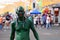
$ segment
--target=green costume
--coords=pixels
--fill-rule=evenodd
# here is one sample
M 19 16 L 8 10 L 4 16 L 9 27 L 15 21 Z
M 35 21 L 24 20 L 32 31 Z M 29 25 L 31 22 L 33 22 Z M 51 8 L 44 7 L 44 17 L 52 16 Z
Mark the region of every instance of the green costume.
M 18 16 L 17 21 L 13 22 L 11 28 L 12 26 L 11 33 L 10 40 L 14 40 L 15 36 L 15 32 L 16 34 L 16 40 L 30 40 L 29 34 L 30 30 L 30 28 L 33 32 L 36 39 L 36 40 L 40 40 L 39 39 L 38 35 L 34 27 L 33 20 L 33 18 L 31 17 L 25 18 L 24 15 L 25 11 L 24 13 L 24 8 L 20 6 L 17 10 L 16 13 Z

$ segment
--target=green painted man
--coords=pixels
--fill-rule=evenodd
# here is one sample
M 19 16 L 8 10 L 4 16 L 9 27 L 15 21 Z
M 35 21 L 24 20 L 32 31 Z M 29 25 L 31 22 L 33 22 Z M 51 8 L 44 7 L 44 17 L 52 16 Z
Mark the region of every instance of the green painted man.
M 29 37 L 30 29 L 32 30 L 34 35 L 36 39 L 36 40 L 40 40 L 39 39 L 38 35 L 34 27 L 33 20 L 33 18 L 31 17 L 25 18 L 24 15 L 25 12 L 23 7 L 21 5 L 20 8 L 19 6 L 16 12 L 16 13 L 18 16 L 17 20 L 16 21 L 12 23 L 11 27 L 12 29 L 11 28 L 11 33 L 10 40 L 14 40 L 14 38 L 16 38 L 16 40 L 30 40 L 30 35 Z M 16 33 L 16 34 L 15 35 L 15 33 Z M 16 36 L 17 37 L 15 37 L 15 36 Z

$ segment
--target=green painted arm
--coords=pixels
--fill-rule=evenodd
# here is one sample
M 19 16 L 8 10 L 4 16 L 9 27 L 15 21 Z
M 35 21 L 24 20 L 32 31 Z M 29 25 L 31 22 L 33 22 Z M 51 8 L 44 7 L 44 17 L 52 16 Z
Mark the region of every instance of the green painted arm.
M 15 36 L 15 23 L 12 23 L 11 26 L 11 33 L 10 40 L 14 40 Z
M 38 34 L 35 29 L 34 27 L 33 18 L 29 18 L 32 20 L 30 20 L 31 24 L 31 30 L 32 30 L 34 35 L 36 39 L 37 40 L 39 40 L 39 38 Z

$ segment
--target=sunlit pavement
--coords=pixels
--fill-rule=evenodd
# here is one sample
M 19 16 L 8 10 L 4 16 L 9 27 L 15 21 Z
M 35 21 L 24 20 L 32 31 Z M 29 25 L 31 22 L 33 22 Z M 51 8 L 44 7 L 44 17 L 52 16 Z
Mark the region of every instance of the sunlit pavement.
M 37 28 L 36 29 L 37 33 L 38 32 L 40 40 L 60 40 L 60 27 L 52 27 L 52 29 L 48 29 L 41 27 L 43 28 L 39 27 Z M 6 29 L 8 30 L 2 31 L 0 33 L 0 40 L 11 40 L 9 39 L 10 37 L 10 29 Z M 31 30 L 30 33 L 30 38 L 31 40 L 35 40 L 34 36 Z

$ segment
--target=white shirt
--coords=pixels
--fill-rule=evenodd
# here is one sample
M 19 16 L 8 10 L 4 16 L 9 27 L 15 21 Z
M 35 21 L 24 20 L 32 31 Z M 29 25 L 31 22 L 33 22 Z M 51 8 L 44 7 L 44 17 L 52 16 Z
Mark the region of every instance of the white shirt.
M 47 16 L 46 23 L 50 23 L 50 17 Z
M 34 18 L 34 24 L 36 24 L 36 20 L 38 19 Z

